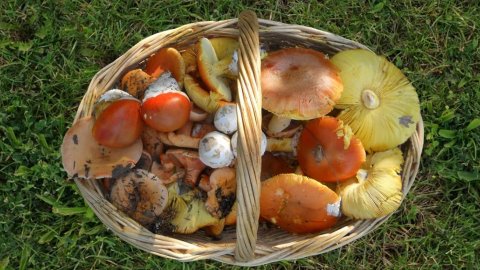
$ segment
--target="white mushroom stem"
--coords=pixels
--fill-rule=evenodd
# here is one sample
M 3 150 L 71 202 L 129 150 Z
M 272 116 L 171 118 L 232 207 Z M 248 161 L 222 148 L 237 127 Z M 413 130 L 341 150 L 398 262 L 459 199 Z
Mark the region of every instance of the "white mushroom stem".
M 284 117 L 278 116 L 274 114 L 268 124 L 268 131 L 271 133 L 276 133 L 280 132 L 284 130 L 290 125 L 291 121 L 291 119 Z

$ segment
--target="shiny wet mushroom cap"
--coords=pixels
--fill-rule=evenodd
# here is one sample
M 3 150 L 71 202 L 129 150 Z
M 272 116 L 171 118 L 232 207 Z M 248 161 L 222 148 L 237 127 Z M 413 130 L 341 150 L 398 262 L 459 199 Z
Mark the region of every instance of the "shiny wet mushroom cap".
M 127 171 L 134 167 L 137 162 L 140 158 L 142 153 L 142 143 L 140 139 L 128 146 L 123 148 L 109 148 L 101 145 L 92 137 L 92 128 L 94 124 L 94 120 L 90 117 L 86 117 L 78 120 L 74 124 L 65 134 L 61 148 L 62 162 L 64 168 L 70 178 L 84 178 L 89 179 L 109 177 L 114 177 Z

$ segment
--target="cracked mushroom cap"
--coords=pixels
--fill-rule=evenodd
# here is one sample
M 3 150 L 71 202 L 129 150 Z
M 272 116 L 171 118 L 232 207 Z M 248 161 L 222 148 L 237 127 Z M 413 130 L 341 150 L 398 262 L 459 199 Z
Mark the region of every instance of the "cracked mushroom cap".
M 262 60 L 261 71 L 262 107 L 276 115 L 287 118 L 298 120 L 307 120 L 320 117 L 327 114 L 332 110 L 335 103 L 339 99 L 343 89 L 343 84 L 335 66 L 326 57 L 323 53 L 314 50 L 302 48 L 286 48 L 270 53 Z
M 358 219 L 365 219 L 378 218 L 389 214 L 396 210 L 400 205 L 403 197 L 402 188 L 402 182 L 399 174 L 403 160 L 402 153 L 399 148 L 395 148 L 384 152 L 378 152 L 368 156 L 366 162 L 358 172 L 356 177 L 354 177 L 345 182 L 340 184 L 338 188 L 340 196 L 342 197 L 342 213 L 346 216 Z
M 153 223 L 162 213 L 166 207 L 169 197 L 167 187 L 154 175 L 144 170 L 138 169 L 130 172 L 116 179 L 111 189 L 110 196 L 112 204 L 125 213 L 144 226 L 147 226 Z
M 353 132 L 362 142 L 368 152 L 384 151 L 395 147 L 405 142 L 414 132 L 420 117 L 420 106 L 418 96 L 415 89 L 402 72 L 385 58 L 366 50 L 357 49 L 344 51 L 336 54 L 331 60 L 339 70 L 340 76 L 344 84 L 344 92 L 335 106 L 342 110 L 337 117 L 343 121 L 351 127 Z
M 320 231 L 331 227 L 335 225 L 340 214 L 340 197 L 331 189 L 315 180 L 308 177 L 291 173 L 289 174 L 280 174 L 262 182 L 260 200 L 260 213 L 261 217 L 287 231 L 294 233 L 311 233 Z
M 132 144 L 123 148 L 109 148 L 101 145 L 93 138 L 92 131 L 94 121 L 92 117 L 87 117 L 78 120 L 65 134 L 61 148 L 62 162 L 64 168 L 70 178 L 81 178 L 90 179 L 110 177 L 120 174 L 133 168 L 142 155 L 142 143 L 139 138 Z

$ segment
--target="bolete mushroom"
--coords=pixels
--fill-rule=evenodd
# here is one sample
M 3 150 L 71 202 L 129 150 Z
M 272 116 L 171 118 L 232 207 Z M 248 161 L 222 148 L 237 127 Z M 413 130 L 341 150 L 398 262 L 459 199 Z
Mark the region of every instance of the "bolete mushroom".
M 110 196 L 112 204 L 125 213 L 144 226 L 150 226 L 161 214 L 167 205 L 169 197 L 167 187 L 154 175 L 144 170 L 137 169 L 116 179 L 111 189 Z
M 308 177 L 291 173 L 289 174 L 280 174 L 262 182 L 261 186 L 260 203 L 260 213 L 261 217 L 287 231 L 300 234 L 317 232 L 332 227 L 336 223 L 340 213 L 340 199 L 338 195 L 328 187 L 313 179 Z
M 338 116 L 343 122 L 351 127 L 353 132 L 362 142 L 365 148 L 369 152 L 384 151 L 395 147 L 405 142 L 415 131 L 416 125 L 420 118 L 420 106 L 418 96 L 415 89 L 402 72 L 385 58 L 366 50 L 357 49 L 343 51 L 333 56 L 331 60 L 339 70 L 344 86 L 344 92 L 335 107 L 342 110 Z
M 94 121 L 92 117 L 87 117 L 77 120 L 72 127 L 68 130 L 63 139 L 61 148 L 62 162 L 64 168 L 70 178 L 84 178 L 89 179 L 110 177 L 118 175 L 133 168 L 139 159 L 142 153 L 142 143 L 139 138 L 132 144 L 126 147 L 120 148 L 111 148 L 100 145 L 93 137 L 92 132 Z
M 217 131 L 214 131 L 207 134 L 200 140 L 199 147 L 199 157 L 202 162 L 208 166 L 212 168 L 219 168 L 229 166 L 232 162 L 234 158 L 230 143 L 230 138 L 226 135 Z
M 356 176 L 338 186 L 339 193 L 342 198 L 342 213 L 346 216 L 358 219 L 363 219 L 378 218 L 389 214 L 398 209 L 403 198 L 401 177 L 398 174 L 401 169 L 403 161 L 402 153 L 399 148 L 395 148 L 384 152 L 378 152 L 367 156 L 366 162 L 358 172 Z
M 283 117 L 289 119 L 304 120 L 308 120 L 324 116 L 332 110 L 334 105 L 339 98 L 343 89 L 343 85 L 335 67 L 327 58 L 323 53 L 314 50 L 302 48 L 286 48 L 268 54 L 262 61 L 261 70 L 262 106 L 263 108 L 279 117 Z
M 305 126 L 301 133 L 298 145 L 298 153 L 297 155 L 299 164 L 302 170 L 306 175 L 319 181 L 332 182 L 342 181 L 354 176 L 364 161 L 366 154 L 361 142 L 354 136 L 349 127 L 336 118 L 326 116 L 309 121 Z
M 158 79 L 149 86 L 145 93 L 141 110 L 141 114 L 146 124 L 155 129 L 162 132 L 169 132 L 178 129 L 187 123 L 190 116 L 191 104 L 189 98 L 185 93 L 181 92 L 178 83 L 171 77 L 171 73 L 167 71 L 162 74 Z
M 155 78 L 159 77 L 162 74 L 167 71 L 172 72 L 173 76 L 182 89 L 185 72 L 185 65 L 184 60 L 181 54 L 174 48 L 169 47 L 160 49 L 157 53 L 148 58 L 145 69 L 145 72 Z
M 141 135 L 143 128 L 143 122 L 140 115 L 140 109 L 141 105 L 140 101 L 124 91 L 117 89 L 112 89 L 101 95 L 99 99 L 94 103 L 93 114 L 95 121 L 94 125 L 92 129 L 92 134 L 96 141 L 102 145 L 113 148 L 122 148 L 130 145 L 136 141 Z

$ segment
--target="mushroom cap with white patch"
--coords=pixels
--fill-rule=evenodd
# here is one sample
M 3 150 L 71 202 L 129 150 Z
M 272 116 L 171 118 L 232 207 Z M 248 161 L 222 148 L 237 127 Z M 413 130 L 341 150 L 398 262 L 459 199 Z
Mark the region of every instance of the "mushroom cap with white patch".
M 206 165 L 212 168 L 219 168 L 228 166 L 233 162 L 234 156 L 230 144 L 230 138 L 226 135 L 217 131 L 212 132 L 208 133 L 200 140 L 199 147 L 199 157 L 202 162 Z
M 214 124 L 217 130 L 218 130 L 225 134 L 229 135 L 237 131 L 238 126 L 237 119 L 237 114 L 236 110 L 237 108 L 235 104 L 228 104 L 219 108 L 215 114 L 214 120 Z

